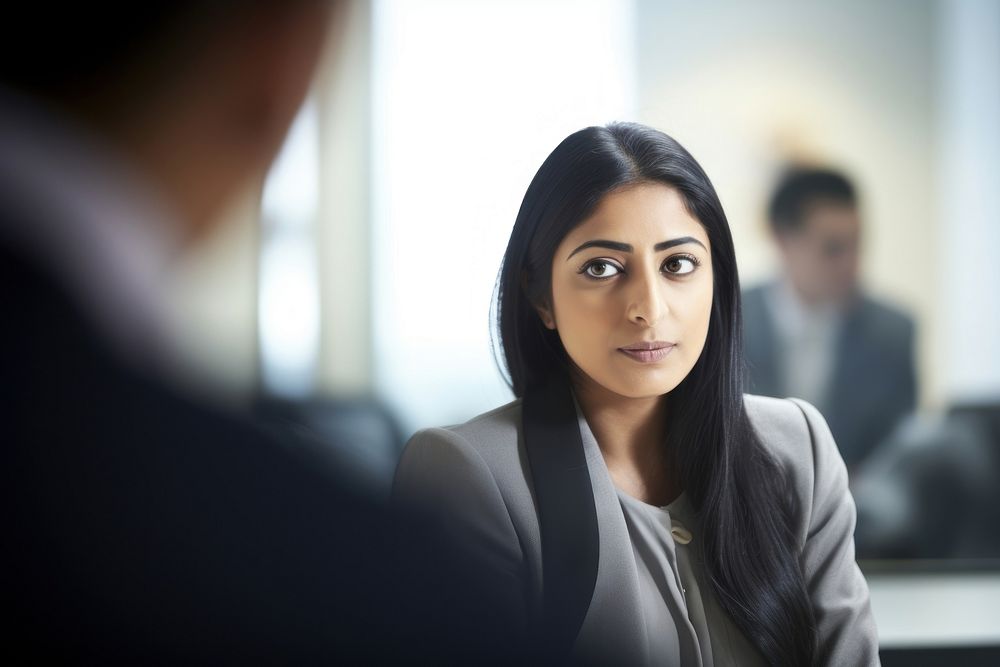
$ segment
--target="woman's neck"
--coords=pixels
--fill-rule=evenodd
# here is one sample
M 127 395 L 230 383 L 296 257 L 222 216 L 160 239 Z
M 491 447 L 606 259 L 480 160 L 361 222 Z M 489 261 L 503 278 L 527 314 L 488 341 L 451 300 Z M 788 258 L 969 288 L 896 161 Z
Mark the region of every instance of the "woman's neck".
M 641 501 L 658 506 L 663 506 L 674 500 L 682 491 L 676 468 L 665 446 L 668 423 L 667 397 L 629 398 L 610 392 L 587 378 L 574 381 L 574 391 L 583 413 L 597 441 L 613 481 L 618 488 Z

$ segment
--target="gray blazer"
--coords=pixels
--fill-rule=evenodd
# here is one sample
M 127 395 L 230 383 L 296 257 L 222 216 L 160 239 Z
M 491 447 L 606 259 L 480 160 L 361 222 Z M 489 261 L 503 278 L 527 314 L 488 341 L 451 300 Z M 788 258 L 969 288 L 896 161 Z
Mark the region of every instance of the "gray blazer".
M 394 481 L 394 502 L 433 513 L 477 566 L 505 591 L 504 612 L 521 620 L 519 628 L 527 637 L 542 621 L 543 592 L 542 571 L 543 555 L 539 505 L 525 441 L 522 401 L 518 400 L 457 426 L 419 431 L 407 444 Z M 846 469 L 823 418 L 811 405 L 801 401 L 748 396 L 745 400 L 751 422 L 790 480 L 799 509 L 795 527 L 804 575 L 818 626 L 820 665 L 879 665 L 876 630 L 869 603 L 868 587 L 854 559 L 855 507 L 847 487 Z M 636 566 L 623 510 L 597 443 L 583 416 L 577 411 L 577 424 L 582 442 L 582 456 L 592 489 L 596 519 L 596 579 L 584 602 L 582 620 L 574 629 L 573 654 L 583 659 L 628 664 L 647 663 Z M 707 585 L 701 589 L 707 627 L 699 629 L 698 635 L 711 637 L 711 646 L 701 650 L 714 665 L 763 665 L 762 658 L 717 604 Z M 586 502 L 567 511 L 586 515 Z

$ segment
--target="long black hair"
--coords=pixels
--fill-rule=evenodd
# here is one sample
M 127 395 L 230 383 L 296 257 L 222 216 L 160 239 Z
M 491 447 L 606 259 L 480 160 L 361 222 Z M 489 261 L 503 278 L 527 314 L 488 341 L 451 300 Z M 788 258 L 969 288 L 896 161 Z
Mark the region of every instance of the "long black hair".
M 545 328 L 534 305 L 550 302 L 552 259 L 561 240 L 593 211 L 604 196 L 615 190 L 637 183 L 662 183 L 679 191 L 689 212 L 703 225 L 710 241 L 714 279 L 713 300 L 706 346 L 690 373 L 670 394 L 668 434 L 665 439 L 702 526 L 705 567 L 718 602 L 769 663 L 803 665 L 814 662 L 816 637 L 814 618 L 804 584 L 792 523 L 793 510 L 786 480 L 752 428 L 745 409 L 740 288 L 732 236 L 718 196 L 703 169 L 678 142 L 659 131 L 634 123 L 616 123 L 603 127 L 588 127 L 569 136 L 547 157 L 528 187 L 511 235 L 498 280 L 496 307 L 499 341 L 513 392 L 521 398 L 527 390 L 568 374 L 568 358 L 556 332 Z

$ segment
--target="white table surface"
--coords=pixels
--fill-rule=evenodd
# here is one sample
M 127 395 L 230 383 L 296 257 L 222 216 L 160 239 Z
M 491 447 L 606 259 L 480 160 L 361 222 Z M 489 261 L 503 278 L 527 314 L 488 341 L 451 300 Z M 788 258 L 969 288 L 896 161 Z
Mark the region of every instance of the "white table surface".
M 974 645 L 1000 645 L 1000 572 L 956 573 L 908 573 L 870 572 L 865 574 L 870 588 L 872 605 L 878 628 L 881 647 L 886 648 Z

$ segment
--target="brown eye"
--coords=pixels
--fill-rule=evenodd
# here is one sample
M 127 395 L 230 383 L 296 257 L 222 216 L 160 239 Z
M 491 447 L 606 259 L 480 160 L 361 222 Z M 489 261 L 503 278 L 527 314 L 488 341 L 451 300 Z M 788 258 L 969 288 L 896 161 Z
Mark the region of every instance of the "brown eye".
M 599 279 L 603 279 L 611 277 L 621 272 L 620 268 L 609 262 L 605 261 L 594 261 L 585 266 L 583 271 L 588 277 Z
M 692 257 L 676 256 L 667 259 L 663 265 L 663 270 L 673 275 L 685 275 L 694 271 L 698 264 L 696 260 Z

